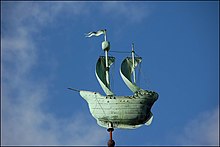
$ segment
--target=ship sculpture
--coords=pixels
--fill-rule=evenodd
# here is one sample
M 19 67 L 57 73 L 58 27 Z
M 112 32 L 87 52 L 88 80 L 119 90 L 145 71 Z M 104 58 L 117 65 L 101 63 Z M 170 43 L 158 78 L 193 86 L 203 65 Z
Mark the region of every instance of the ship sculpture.
M 104 34 L 104 40 L 102 43 L 102 49 L 105 53 L 105 56 L 100 56 L 96 64 L 96 69 L 95 73 L 98 81 L 106 95 L 102 95 L 98 92 L 87 91 L 83 90 L 77 90 L 80 94 L 86 101 L 88 104 L 90 112 L 95 119 L 97 120 L 97 124 L 105 128 L 107 128 L 110 133 L 110 140 L 112 140 L 112 132 L 114 128 L 131 129 L 137 128 L 143 125 L 143 124 L 150 125 L 153 119 L 153 115 L 151 109 L 154 103 L 158 98 L 159 95 L 156 92 L 148 90 L 144 90 L 136 85 L 135 68 L 142 62 L 142 58 L 138 56 L 135 56 L 134 45 L 132 44 L 131 56 L 124 59 L 121 64 L 120 70 L 120 74 L 124 82 L 127 86 L 133 93 L 133 95 L 127 96 L 116 96 L 113 92 L 110 87 L 110 80 L 109 73 L 111 65 L 115 62 L 115 57 L 107 55 L 110 49 L 110 42 L 107 41 L 106 36 L 106 30 L 100 30 L 96 32 L 91 32 L 87 34 L 87 37 L 98 36 Z M 74 90 L 76 89 L 68 88 Z

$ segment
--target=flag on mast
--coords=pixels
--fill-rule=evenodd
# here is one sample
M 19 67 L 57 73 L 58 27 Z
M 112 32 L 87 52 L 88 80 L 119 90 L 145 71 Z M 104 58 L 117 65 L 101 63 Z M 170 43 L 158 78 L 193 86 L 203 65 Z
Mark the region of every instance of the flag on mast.
M 96 32 L 90 32 L 86 34 L 85 33 L 86 37 L 99 36 L 106 33 L 106 32 L 105 28 L 104 30 L 100 30 Z

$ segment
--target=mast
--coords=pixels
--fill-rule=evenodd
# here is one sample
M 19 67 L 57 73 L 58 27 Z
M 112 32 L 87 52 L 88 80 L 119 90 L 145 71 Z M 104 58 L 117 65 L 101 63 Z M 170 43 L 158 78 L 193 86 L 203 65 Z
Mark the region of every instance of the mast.
M 107 34 L 105 29 L 104 32 L 104 41 L 102 43 L 102 49 L 104 50 L 105 54 L 105 61 L 106 65 L 105 63 L 106 71 L 106 77 L 107 87 L 110 88 L 110 82 L 109 75 L 109 71 L 108 56 L 108 52 L 110 48 L 110 42 L 107 41 Z
M 141 88 L 136 85 L 136 80 L 135 69 L 142 60 L 142 58 L 140 57 L 135 57 L 134 44 L 133 42 L 132 44 L 132 48 L 131 57 L 127 57 L 122 61 L 120 71 L 121 76 L 123 80 L 130 90 L 134 93 L 141 89 Z
M 133 82 L 136 83 L 135 69 L 135 56 L 134 47 L 134 43 L 132 43 L 132 59 L 133 67 L 132 65 L 133 71 Z
M 106 29 L 103 29 L 96 32 L 90 32 L 86 34 L 86 37 L 99 36 L 103 34 L 104 34 L 104 41 L 102 43 L 102 49 L 105 53 L 105 56 L 100 56 L 97 62 L 96 67 L 96 76 L 98 80 L 99 83 L 104 91 L 107 95 L 114 95 L 114 94 L 110 89 L 110 85 L 109 70 L 110 66 L 114 63 L 114 57 L 110 57 L 108 56 L 108 52 L 110 48 L 110 42 L 107 41 L 107 38 Z

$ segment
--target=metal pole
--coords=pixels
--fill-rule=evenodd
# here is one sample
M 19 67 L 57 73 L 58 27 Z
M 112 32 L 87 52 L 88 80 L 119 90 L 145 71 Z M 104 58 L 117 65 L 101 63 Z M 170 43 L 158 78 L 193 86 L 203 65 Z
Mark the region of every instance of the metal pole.
M 115 142 L 112 138 L 112 132 L 115 130 L 112 128 L 108 128 L 107 130 L 110 134 L 110 138 L 107 144 L 108 144 L 108 147 L 115 147 Z
M 112 140 L 112 129 L 110 132 L 110 140 Z
M 135 59 L 134 55 L 135 57 L 134 52 L 134 43 L 132 43 L 132 55 L 133 69 L 133 79 L 134 83 L 136 83 L 135 70 Z
M 104 40 L 107 41 L 107 36 L 106 31 L 105 29 L 104 36 Z
M 110 84 L 109 79 L 109 72 L 108 59 L 108 52 L 109 51 L 105 50 L 105 57 L 106 61 L 105 59 L 106 63 L 106 79 L 108 87 L 108 89 Z
M 105 51 L 105 55 L 106 67 L 106 77 L 107 87 L 110 88 L 110 84 L 109 75 L 109 71 L 108 58 L 108 49 L 103 50 Z M 107 41 L 107 33 L 105 29 L 104 34 L 104 40 Z

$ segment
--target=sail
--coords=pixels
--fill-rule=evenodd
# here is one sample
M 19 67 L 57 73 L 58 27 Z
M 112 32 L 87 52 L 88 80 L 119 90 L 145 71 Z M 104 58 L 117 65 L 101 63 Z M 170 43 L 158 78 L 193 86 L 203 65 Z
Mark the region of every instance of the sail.
M 134 93 L 139 90 L 141 89 L 134 83 L 133 82 L 131 78 L 133 76 L 131 76 L 133 72 L 137 66 L 142 60 L 142 58 L 140 57 L 135 57 L 134 60 L 134 68 L 133 66 L 133 62 L 131 57 L 128 57 L 124 59 L 121 65 L 121 68 L 120 73 L 123 80 L 130 90 Z
M 96 76 L 102 88 L 106 94 L 107 95 L 114 95 L 112 91 L 111 92 L 110 87 L 108 83 L 107 84 L 106 73 L 106 69 L 107 71 L 105 58 L 104 56 L 100 56 L 97 62 L 96 67 Z M 108 67 L 109 67 L 114 63 L 115 59 L 114 57 L 108 57 Z

